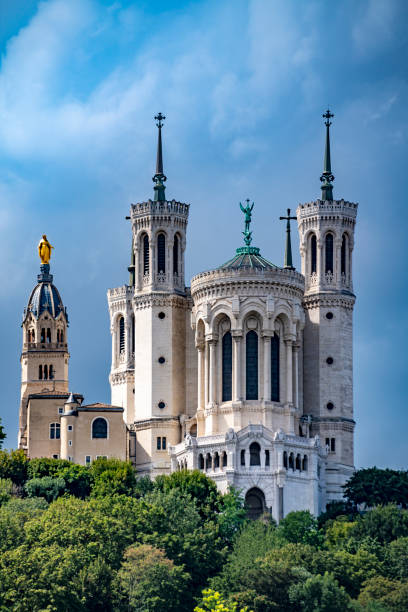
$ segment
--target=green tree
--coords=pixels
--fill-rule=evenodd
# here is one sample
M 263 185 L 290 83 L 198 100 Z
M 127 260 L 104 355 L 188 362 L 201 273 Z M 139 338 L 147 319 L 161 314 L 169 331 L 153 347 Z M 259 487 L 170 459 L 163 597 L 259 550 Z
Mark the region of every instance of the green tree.
M 8 479 L 0 478 L 0 506 L 11 499 L 13 487 L 13 483 L 12 483 L 11 479 Z
M 408 580 L 408 537 L 402 537 L 391 542 L 386 549 L 384 563 L 388 577 L 400 580 Z
M 185 604 L 188 599 L 184 596 L 189 587 L 190 577 L 182 568 L 177 566 L 167 558 L 164 552 L 149 545 L 130 546 L 125 552 L 124 559 L 113 583 L 114 599 L 114 610 L 126 612 L 130 611 L 145 612 L 188 612 L 192 607 Z
M 401 537 L 408 537 L 408 510 L 398 509 L 393 503 L 386 506 L 379 506 L 359 517 L 353 530 L 353 536 L 357 541 L 362 540 L 367 537 L 378 540 L 382 544 L 389 542 Z
M 218 491 L 215 483 L 199 470 L 190 471 L 186 470 L 174 472 L 169 475 L 161 475 L 156 478 L 155 483 L 155 488 L 165 492 L 175 489 L 185 495 L 189 495 L 195 502 L 199 512 L 204 518 L 213 517 L 219 510 L 221 499 L 221 495 Z
M 374 467 L 356 471 L 346 484 L 344 488 L 344 495 L 349 502 L 354 505 L 364 504 L 369 507 L 373 507 L 377 505 L 383 505 L 391 503 L 401 504 L 404 508 L 408 506 L 408 472 L 388 469 L 379 469 Z
M 131 463 L 127 461 L 123 461 L 116 459 L 110 459 L 100 458 L 93 462 L 90 468 L 91 482 L 91 495 L 94 497 L 100 497 L 117 494 L 132 495 L 136 484 L 135 471 Z
M 354 610 L 350 598 L 343 587 L 341 587 L 332 575 L 326 572 L 323 576 L 319 575 L 310 576 L 306 581 L 290 586 L 289 591 L 289 598 L 292 604 L 296 605 L 303 612 L 345 612 Z
M 25 532 L 24 527 L 27 522 L 40 516 L 48 506 L 47 502 L 43 498 L 21 499 L 12 498 L 8 503 L 4 504 L 0 507 L 0 553 L 10 549 L 15 548 L 24 542 L 25 538 Z
M 76 497 L 83 498 L 90 496 L 92 478 L 90 470 L 88 467 L 68 462 L 68 466 L 62 467 L 57 471 L 56 476 L 64 479 L 67 493 Z
M 23 449 L 8 451 L 0 450 L 0 478 L 11 479 L 14 484 L 21 487 L 27 479 L 27 470 L 29 461 L 25 455 Z
M 55 477 L 59 476 L 62 470 L 73 465 L 72 463 L 67 460 L 49 458 L 45 457 L 35 458 L 29 460 L 27 468 L 27 475 L 28 479 L 40 478 L 48 476 L 51 477 Z
M 402 612 L 408 610 L 408 582 L 405 581 L 391 580 L 382 576 L 376 576 L 375 578 L 371 578 L 365 582 L 364 587 L 359 595 L 358 602 L 363 605 L 363 608 L 367 607 L 372 602 L 376 602 L 392 612 Z
M 53 501 L 62 495 L 66 492 L 66 484 L 64 478 L 54 478 L 47 476 L 40 478 L 34 478 L 26 482 L 24 489 L 28 497 L 42 497 L 48 502 Z
M 1 424 L 1 417 L 0 420 L 0 449 L 1 449 L 3 442 L 6 437 L 6 432 L 5 434 L 4 429 L 2 425 Z
M 294 512 L 290 512 L 285 518 L 280 521 L 278 529 L 284 538 L 289 542 L 310 544 L 318 547 L 322 542 L 322 534 L 319 532 L 317 520 L 309 511 L 296 511 Z

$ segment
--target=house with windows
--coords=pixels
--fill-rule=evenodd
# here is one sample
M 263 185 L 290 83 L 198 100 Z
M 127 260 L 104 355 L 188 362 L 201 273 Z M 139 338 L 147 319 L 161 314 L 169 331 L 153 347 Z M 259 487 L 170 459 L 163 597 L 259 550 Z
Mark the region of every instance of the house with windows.
M 153 199 L 130 205 L 131 251 L 129 283 L 107 290 L 113 356 L 109 376 L 112 404 L 84 405 L 82 396 L 68 393 L 67 313 L 51 277 L 49 265 L 44 263 L 24 314 L 19 445 L 31 456 L 58 456 L 86 464 L 99 455 L 131 459 L 139 475 L 155 475 L 183 469 L 201 469 L 225 492 L 231 485 L 242 491 L 252 517 L 269 510 L 277 521 L 292 510 L 307 509 L 318 515 L 329 501 L 342 498 L 342 486 L 354 471 L 354 437 L 352 337 L 354 301 L 352 263 L 357 204 L 333 197 L 330 149 L 331 112 L 325 112 L 326 140 L 320 199 L 298 205 L 295 218 L 287 210 L 284 266 L 274 264 L 253 243 L 251 226 L 253 207 L 248 200 L 240 207 L 244 215 L 244 242 L 221 266 L 195 275 L 187 287 L 185 281 L 185 258 L 190 204 L 166 199 L 162 147 L 163 115 L 157 115 L 158 140 Z M 293 267 L 290 221 L 296 219 L 299 232 L 301 271 Z

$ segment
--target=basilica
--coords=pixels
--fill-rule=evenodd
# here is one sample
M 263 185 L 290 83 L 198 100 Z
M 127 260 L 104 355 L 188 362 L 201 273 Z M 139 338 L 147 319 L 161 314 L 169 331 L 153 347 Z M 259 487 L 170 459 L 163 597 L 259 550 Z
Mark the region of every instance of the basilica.
M 298 205 L 295 218 L 287 210 L 285 266 L 274 265 L 252 242 L 251 220 L 254 211 L 249 199 L 240 205 L 244 221 L 243 244 L 218 268 L 198 273 L 186 287 L 184 269 L 190 204 L 166 199 L 162 149 L 163 115 L 155 116 L 159 134 L 153 199 L 131 205 L 129 218 L 132 230 L 129 284 L 107 290 L 113 353 L 110 373 L 111 403 L 86 404 L 82 395 L 73 391 L 68 374 L 68 314 L 50 272 L 51 246 L 45 234 L 39 246 L 40 272 L 23 314 L 22 382 L 19 422 L 19 445 L 29 457 L 57 457 L 87 465 L 100 456 L 131 460 L 139 475 L 156 475 L 184 469 L 197 469 L 206 473 L 223 493 L 232 485 L 244 495 L 250 515 L 256 517 L 267 510 L 278 521 L 292 510 L 309 509 L 315 516 L 325 509 L 327 502 L 342 498 L 342 486 L 354 471 L 353 364 L 352 316 L 355 299 L 352 282 L 352 260 L 357 203 L 334 199 L 330 152 L 331 112 L 326 110 L 324 167 L 321 179 L 321 199 Z M 290 220 L 297 220 L 300 242 L 301 272 L 293 267 Z

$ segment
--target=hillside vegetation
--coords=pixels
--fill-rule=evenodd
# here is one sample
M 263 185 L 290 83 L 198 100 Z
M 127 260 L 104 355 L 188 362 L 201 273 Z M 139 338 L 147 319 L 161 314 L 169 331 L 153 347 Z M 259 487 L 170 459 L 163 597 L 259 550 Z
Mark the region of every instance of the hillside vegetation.
M 406 473 L 373 469 L 357 471 L 346 487 L 347 503 L 332 504 L 318 520 L 305 511 L 291 513 L 277 526 L 268 515 L 255 522 L 248 521 L 238 492 L 219 495 L 213 482 L 202 473 L 185 471 L 157 478 L 154 483 L 144 477 L 137 481 L 132 466 L 124 461 L 99 459 L 88 468 L 61 460 L 41 459 L 27 460 L 21 451 L 0 451 L 0 610 L 22 612 L 58 611 L 219 612 L 346 612 L 402 612 L 408 609 L 408 522 Z

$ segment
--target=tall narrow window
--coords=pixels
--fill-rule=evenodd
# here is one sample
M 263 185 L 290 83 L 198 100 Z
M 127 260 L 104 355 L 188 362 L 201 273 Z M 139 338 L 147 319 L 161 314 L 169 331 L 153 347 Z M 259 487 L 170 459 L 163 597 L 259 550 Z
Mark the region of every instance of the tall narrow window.
M 271 340 L 271 400 L 278 402 L 280 401 L 280 365 L 279 361 L 280 353 L 280 345 L 279 336 L 275 333 Z
M 157 450 L 161 450 L 161 437 L 157 437 Z
M 46 365 L 44 365 L 43 370 L 43 375 L 45 380 L 49 379 L 48 378 L 48 366 Z
M 54 379 L 54 369 L 53 365 L 50 365 L 49 368 L 49 378 L 50 380 Z
M 60 439 L 60 424 L 58 423 L 52 423 L 50 424 L 50 428 L 49 435 L 50 439 Z
M 47 343 L 51 343 L 51 329 L 49 328 L 47 328 Z
M 257 442 L 253 442 L 250 446 L 249 448 L 250 456 L 250 466 L 260 466 L 261 462 L 260 461 L 260 446 Z
M 166 450 L 166 437 L 162 437 L 162 450 Z
M 240 462 L 241 466 L 245 466 L 245 449 L 242 449 L 240 455 Z
M 311 238 L 311 273 L 316 273 L 317 269 L 317 241 L 316 236 L 314 233 Z
M 173 251 L 173 273 L 178 275 L 179 271 L 179 239 L 177 235 L 174 236 Z
M 227 331 L 224 335 L 222 339 L 222 400 L 223 402 L 232 400 L 232 340 L 231 333 Z
M 166 258 L 165 249 L 165 238 L 164 234 L 159 234 L 157 240 L 157 272 L 160 273 L 165 273 L 165 262 Z
M 125 351 L 125 327 L 124 318 L 120 316 L 119 323 L 119 351 L 122 355 Z
M 254 400 L 258 399 L 258 336 L 256 332 L 252 330 L 246 334 L 246 400 Z
M 39 380 L 42 380 L 43 376 L 43 372 L 42 365 L 39 365 Z
M 144 235 L 143 240 L 143 274 L 145 275 L 149 275 L 150 268 L 149 263 L 149 239 L 147 235 Z
M 131 327 L 132 339 L 131 344 L 132 348 L 132 352 L 134 355 L 135 349 L 135 318 L 133 313 L 132 316 L 132 320 L 131 318 L 132 323 Z
M 45 343 L 45 328 L 42 328 L 41 331 L 41 343 Z
M 325 242 L 325 273 L 329 272 L 333 273 L 333 234 L 329 233 L 326 235 Z
M 342 274 L 346 274 L 346 252 L 347 238 L 345 234 L 344 233 L 342 238 L 341 253 L 341 272 Z

